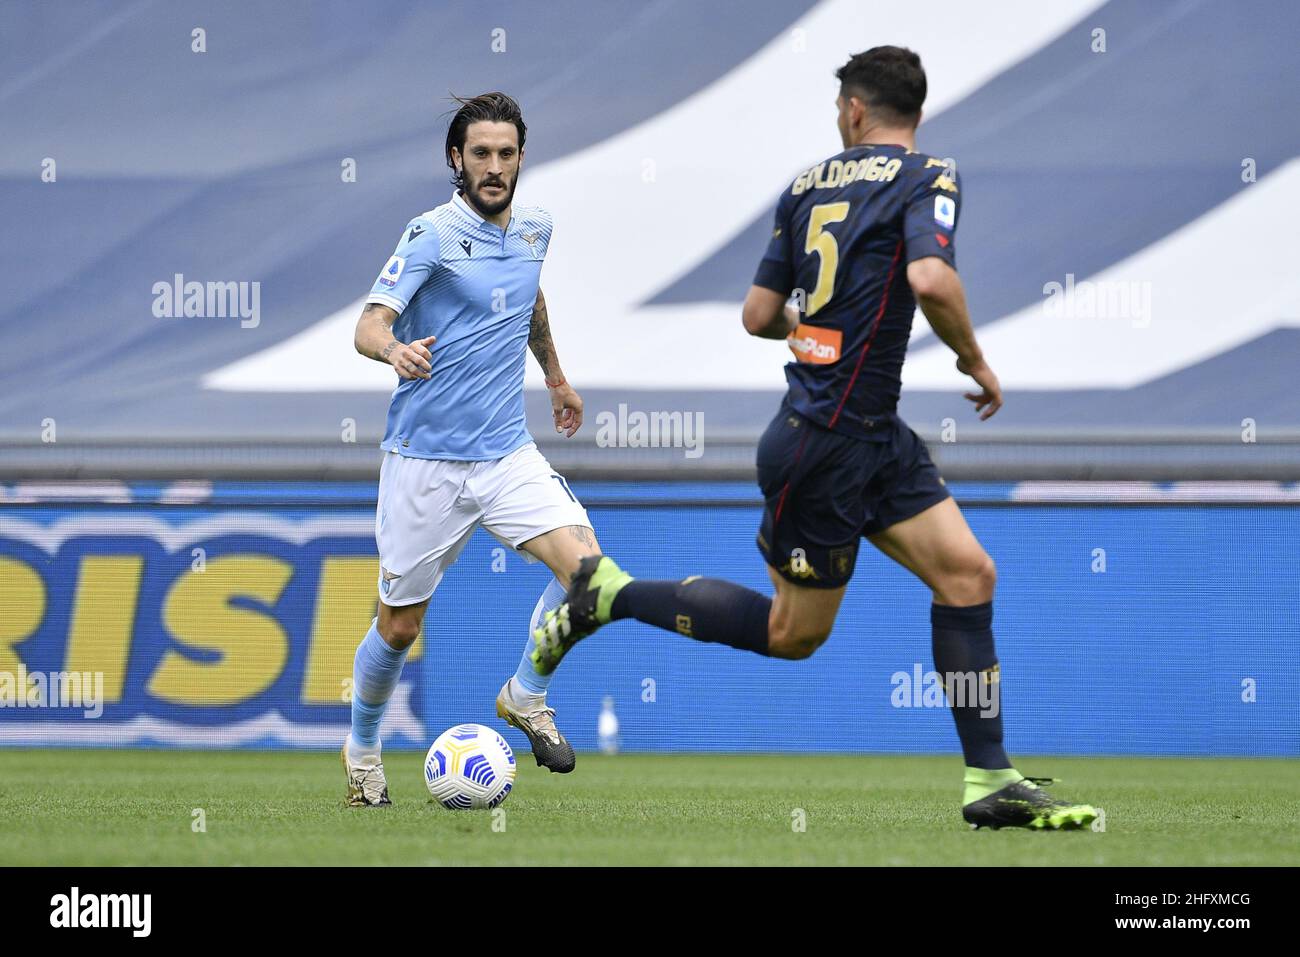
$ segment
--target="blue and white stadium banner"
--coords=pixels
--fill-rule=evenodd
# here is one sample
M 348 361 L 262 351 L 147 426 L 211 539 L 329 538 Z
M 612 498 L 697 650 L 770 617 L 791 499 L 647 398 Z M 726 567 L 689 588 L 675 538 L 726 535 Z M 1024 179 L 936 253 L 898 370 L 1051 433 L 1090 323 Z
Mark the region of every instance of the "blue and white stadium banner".
M 346 733 L 352 654 L 376 610 L 373 485 L 109 485 L 91 487 L 0 486 L 0 746 L 333 748 Z M 974 529 L 999 564 L 996 618 L 1006 730 L 1012 752 L 1300 756 L 1299 580 L 1288 574 L 1300 530 L 1300 488 L 1283 486 L 1024 485 L 954 487 Z M 558 671 L 550 697 L 576 747 L 593 750 L 603 700 L 612 697 L 624 750 L 955 752 L 956 742 L 947 711 L 932 692 L 928 591 L 866 546 L 831 640 L 807 662 L 772 661 L 621 621 L 580 646 Z M 382 731 L 388 747 L 423 747 L 442 729 L 463 721 L 494 725 L 494 695 L 519 661 L 530 613 L 548 575 L 480 531 L 439 588 Z M 753 542 L 760 512 L 749 485 L 577 485 L 605 549 L 638 576 L 711 574 L 766 590 L 771 587 Z
M 1295 0 L 1157 3 L 1094 0 L 874 3 L 857 0 L 616 0 L 480 5 L 279 1 L 248 17 L 237 3 L 118 4 L 110 18 L 97 0 L 7 4 L 0 70 L 0 208 L 22 228 L 0 258 L 0 376 L 6 384 L 0 440 L 40 444 L 40 422 L 57 420 L 60 441 L 106 438 L 193 443 L 234 438 L 338 442 L 339 421 L 351 418 L 363 442 L 380 436 L 395 375 L 349 347 L 363 298 L 409 219 L 449 199 L 448 171 L 441 159 L 449 92 L 507 91 L 519 99 L 529 127 L 518 201 L 550 210 L 556 225 L 542 280 L 566 374 L 588 401 L 613 405 L 639 389 L 653 408 L 700 408 L 712 425 L 731 415 L 748 435 L 760 434 L 783 387 L 784 346 L 743 335 L 738 311 L 766 243 L 777 195 L 800 172 L 840 151 L 833 73 L 851 54 L 881 43 L 907 44 L 922 56 L 929 83 L 917 148 L 958 164 L 963 184 L 959 266 L 981 342 L 1010 399 L 981 433 L 1235 431 L 1250 417 L 1264 435 L 1300 430 L 1294 374 L 1300 350 L 1300 233 L 1293 220 L 1300 179 L 1300 56 Z M 904 377 L 903 417 L 923 431 L 968 413 L 950 351 L 918 318 Z M 32 363 L 51 340 L 79 340 L 94 328 L 94 362 L 75 352 Z M 732 413 L 735 392 L 771 391 L 769 402 Z M 176 301 L 238 289 L 227 309 Z M 213 52 L 196 56 L 186 39 L 201 20 Z M 528 363 L 529 391 L 542 391 L 541 371 Z M 538 55 L 565 68 L 538 76 Z

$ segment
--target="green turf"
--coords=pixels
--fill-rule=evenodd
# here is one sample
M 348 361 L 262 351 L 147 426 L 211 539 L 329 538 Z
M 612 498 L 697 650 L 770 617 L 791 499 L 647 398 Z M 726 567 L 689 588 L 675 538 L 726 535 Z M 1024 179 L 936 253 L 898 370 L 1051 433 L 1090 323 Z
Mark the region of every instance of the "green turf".
M 956 758 L 857 756 L 581 756 L 574 775 L 551 776 L 522 754 L 515 792 L 503 806 L 505 832 L 494 832 L 492 812 L 450 812 L 428 802 L 418 753 L 386 754 L 393 808 L 348 810 L 343 804 L 344 777 L 336 754 L 0 750 L 0 865 L 69 864 L 416 864 L 803 864 L 1248 865 L 1300 863 L 1300 762 L 1280 760 L 1029 759 L 1018 762 L 1023 772 L 1064 778 L 1055 790 L 1106 810 L 1104 833 L 970 832 L 959 817 L 960 767 Z M 206 812 L 206 834 L 192 831 L 193 810 Z M 806 831 L 797 834 L 792 825 L 795 808 L 806 813 Z

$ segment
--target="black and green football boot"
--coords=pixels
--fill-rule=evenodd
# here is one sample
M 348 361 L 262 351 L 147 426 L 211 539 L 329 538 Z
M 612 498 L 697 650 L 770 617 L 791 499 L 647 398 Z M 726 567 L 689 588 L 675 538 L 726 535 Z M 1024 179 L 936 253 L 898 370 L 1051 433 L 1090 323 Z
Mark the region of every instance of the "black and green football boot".
M 1057 800 L 1047 795 L 1041 788 L 1054 783 L 1056 779 L 1023 777 L 964 805 L 962 811 L 964 820 L 975 829 L 986 827 L 995 830 L 1006 827 L 1017 827 L 1038 830 L 1077 830 L 1089 827 L 1099 816 L 1099 811 L 1090 805 Z
M 634 579 L 622 570 L 608 556 L 589 556 L 581 559 L 578 570 L 573 574 L 564 602 L 545 615 L 542 625 L 533 632 L 535 648 L 530 657 L 535 671 L 540 675 L 551 675 L 571 648 L 603 625 L 609 623 L 614 598 L 623 587 Z

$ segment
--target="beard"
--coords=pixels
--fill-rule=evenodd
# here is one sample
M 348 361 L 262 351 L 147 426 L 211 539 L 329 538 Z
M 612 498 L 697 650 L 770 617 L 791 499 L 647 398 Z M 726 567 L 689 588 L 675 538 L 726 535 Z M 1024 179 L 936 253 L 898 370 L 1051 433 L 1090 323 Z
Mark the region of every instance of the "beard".
M 511 205 L 517 180 L 507 180 L 503 177 L 495 178 L 485 178 L 479 181 L 472 181 L 466 176 L 464 191 L 466 199 L 485 217 L 499 214 Z M 497 198 L 490 198 L 481 192 L 482 187 L 489 184 L 504 186 L 504 192 Z

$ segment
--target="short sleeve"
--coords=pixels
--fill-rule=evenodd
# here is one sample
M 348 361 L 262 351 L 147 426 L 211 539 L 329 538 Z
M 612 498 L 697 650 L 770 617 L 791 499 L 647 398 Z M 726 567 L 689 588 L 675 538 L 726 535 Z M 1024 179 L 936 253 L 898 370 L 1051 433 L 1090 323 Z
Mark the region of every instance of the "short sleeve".
M 367 303 L 375 303 L 388 306 L 400 315 L 415 294 L 428 278 L 439 260 L 440 250 L 438 235 L 432 223 L 423 219 L 417 219 L 408 224 L 394 252 L 382 269 L 366 300 Z
M 943 166 L 931 165 L 922 170 L 908 199 L 904 215 L 904 235 L 907 263 L 930 256 L 938 257 L 955 268 L 955 232 L 960 213 L 960 182 L 955 171 Z
M 789 218 L 793 203 L 791 193 L 788 188 L 778 200 L 772 232 L 767 248 L 754 276 L 753 284 L 788 296 L 794 290 L 794 273 L 793 252 L 791 247 Z

